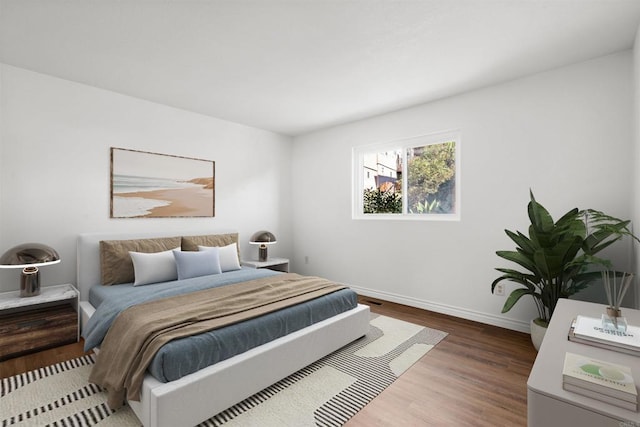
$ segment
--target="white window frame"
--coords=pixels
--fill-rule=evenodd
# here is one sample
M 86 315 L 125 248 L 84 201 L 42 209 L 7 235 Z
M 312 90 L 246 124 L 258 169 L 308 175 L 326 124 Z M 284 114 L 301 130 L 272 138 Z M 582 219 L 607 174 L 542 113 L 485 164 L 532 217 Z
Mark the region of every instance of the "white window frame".
M 401 220 L 434 221 L 460 221 L 461 217 L 461 136 L 459 131 L 447 131 L 413 137 L 405 139 L 363 146 L 354 147 L 352 151 L 352 219 L 359 220 Z M 413 214 L 407 212 L 407 164 L 406 153 L 408 148 L 425 146 L 452 141 L 455 141 L 455 200 L 456 212 L 449 214 Z M 393 214 L 363 214 L 364 168 L 364 155 L 374 152 L 382 153 L 393 150 L 402 150 L 403 177 L 402 182 L 402 195 L 403 213 Z

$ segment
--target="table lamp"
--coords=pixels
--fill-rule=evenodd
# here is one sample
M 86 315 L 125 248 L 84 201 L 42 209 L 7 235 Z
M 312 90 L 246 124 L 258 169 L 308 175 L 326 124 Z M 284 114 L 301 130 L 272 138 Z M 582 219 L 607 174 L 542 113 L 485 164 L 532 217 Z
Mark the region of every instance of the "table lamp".
M 259 255 L 258 259 L 261 263 L 267 261 L 268 255 L 267 249 L 267 245 L 273 244 L 277 243 L 275 235 L 270 232 L 266 231 L 260 231 L 255 233 L 254 233 L 250 240 L 250 244 L 259 245 Z
M 37 243 L 26 243 L 14 247 L 6 251 L 0 258 L 0 268 L 22 268 L 20 287 L 20 297 L 26 297 L 35 296 L 40 294 L 40 279 L 38 267 L 46 265 L 56 264 L 60 262 L 59 254 L 52 248 L 46 245 Z

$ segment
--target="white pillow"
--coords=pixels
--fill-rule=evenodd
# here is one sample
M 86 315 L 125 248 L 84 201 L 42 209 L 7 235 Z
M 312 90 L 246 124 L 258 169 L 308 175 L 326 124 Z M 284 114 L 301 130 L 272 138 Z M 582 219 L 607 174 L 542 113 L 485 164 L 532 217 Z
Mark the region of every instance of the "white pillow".
M 241 269 L 239 261 L 237 249 L 237 245 L 235 242 L 226 246 L 218 247 L 198 246 L 199 251 L 203 251 L 215 248 L 218 248 L 219 258 L 221 270 L 223 272 L 237 270 Z
M 135 277 L 134 286 L 146 285 L 147 284 L 177 280 L 177 270 L 173 250 L 150 253 L 135 252 L 129 251 L 134 267 L 134 271 Z
M 218 253 L 218 247 L 205 251 L 181 251 L 177 250 L 173 251 L 177 268 L 178 279 L 180 280 L 209 275 L 220 274 L 221 270 Z

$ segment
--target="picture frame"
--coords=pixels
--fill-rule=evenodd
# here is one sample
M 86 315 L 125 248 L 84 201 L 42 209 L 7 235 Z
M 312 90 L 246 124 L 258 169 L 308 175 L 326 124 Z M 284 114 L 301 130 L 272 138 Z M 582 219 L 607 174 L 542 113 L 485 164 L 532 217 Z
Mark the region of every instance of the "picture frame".
M 162 218 L 185 217 L 215 217 L 215 161 L 121 148 L 111 147 L 110 152 L 110 218 Z

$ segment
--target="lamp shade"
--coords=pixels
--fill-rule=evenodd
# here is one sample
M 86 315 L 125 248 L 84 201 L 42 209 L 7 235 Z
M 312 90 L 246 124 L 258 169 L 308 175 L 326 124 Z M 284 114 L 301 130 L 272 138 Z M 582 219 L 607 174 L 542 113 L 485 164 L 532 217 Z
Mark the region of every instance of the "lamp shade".
M 273 244 L 277 242 L 275 235 L 270 232 L 266 231 L 258 231 L 251 236 L 250 243 L 253 244 L 263 245 Z
M 46 245 L 37 243 L 26 243 L 14 247 L 6 251 L 0 258 L 0 268 L 18 268 L 37 267 L 52 264 L 59 263 L 60 259 L 59 254 L 52 248 Z
M 268 245 L 276 243 L 276 239 L 275 235 L 270 232 L 266 231 L 258 231 L 252 235 L 249 243 L 255 245 L 259 245 L 259 252 L 258 261 L 263 262 L 267 261 L 268 257 L 267 246 Z

